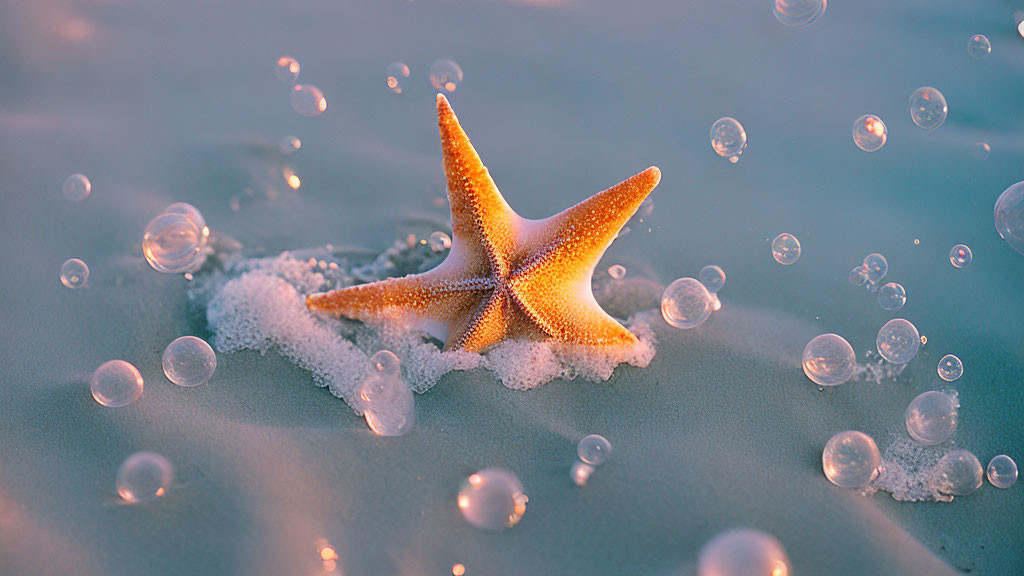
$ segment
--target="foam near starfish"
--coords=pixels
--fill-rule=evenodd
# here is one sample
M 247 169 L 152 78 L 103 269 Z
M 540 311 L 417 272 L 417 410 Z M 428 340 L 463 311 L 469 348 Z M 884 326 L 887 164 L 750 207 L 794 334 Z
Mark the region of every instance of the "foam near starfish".
M 459 350 L 444 351 L 426 333 L 391 327 L 382 330 L 349 320 L 319 317 L 307 309 L 304 299 L 308 293 L 386 278 L 395 274 L 432 267 L 439 256 L 418 243 L 397 243 L 372 261 L 363 263 L 329 247 L 286 253 L 270 258 L 244 258 L 240 252 L 218 254 L 193 282 L 188 295 L 195 304 L 205 308 L 215 347 L 222 353 L 249 349 L 265 353 L 274 349 L 312 374 L 314 383 L 327 388 L 359 412 L 355 399 L 361 382 L 370 374 L 369 356 L 380 349 L 391 349 L 401 359 L 403 378 L 414 391 L 424 393 L 450 371 L 482 368 L 492 371 L 503 384 L 513 389 L 530 389 L 557 378 L 606 381 L 620 362 L 645 368 L 655 354 L 655 339 L 649 324 L 652 313 L 637 312 L 626 322 L 639 341 L 628 347 L 594 347 L 547 341 L 507 340 L 482 354 Z M 601 290 L 602 299 L 615 300 L 616 290 Z

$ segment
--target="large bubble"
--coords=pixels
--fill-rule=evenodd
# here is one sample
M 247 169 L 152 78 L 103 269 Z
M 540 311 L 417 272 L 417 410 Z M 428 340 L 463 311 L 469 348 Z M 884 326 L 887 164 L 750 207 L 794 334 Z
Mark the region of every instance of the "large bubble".
M 688 329 L 701 325 L 710 315 L 713 310 L 713 301 L 705 286 L 695 279 L 691 278 L 680 278 L 670 284 L 664 291 L 661 302 L 661 313 L 667 323 L 677 328 Z
M 1024 182 L 1018 182 L 1008 188 L 1000 195 L 995 204 L 994 211 L 995 227 L 1000 236 L 1015 250 L 1020 254 L 1024 254 Z

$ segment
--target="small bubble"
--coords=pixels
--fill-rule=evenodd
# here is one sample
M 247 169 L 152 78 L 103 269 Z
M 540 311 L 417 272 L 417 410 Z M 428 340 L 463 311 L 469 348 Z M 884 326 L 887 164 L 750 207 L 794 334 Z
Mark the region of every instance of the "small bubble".
M 836 334 L 823 334 L 814 338 L 805 346 L 802 357 L 802 367 L 807 377 L 814 383 L 824 386 L 835 386 L 845 383 L 853 376 L 856 366 L 856 360 L 854 350 L 847 340 Z
M 877 286 L 880 282 L 887 274 L 888 266 L 886 259 L 881 254 L 873 253 L 865 257 L 862 264 L 867 276 L 869 287 L 873 291 L 877 290 Z
M 577 447 L 577 454 L 579 459 L 585 463 L 594 466 L 598 466 L 605 462 L 610 455 L 612 450 L 610 443 L 602 436 L 595 434 L 587 436 L 580 440 Z
M 62 193 L 66 199 L 77 202 L 82 200 L 89 196 L 91 192 L 91 183 L 85 175 L 77 173 L 69 176 L 64 182 L 62 186 Z
M 661 300 L 661 313 L 667 323 L 677 328 L 688 329 L 698 326 L 707 320 L 712 311 L 713 304 L 709 293 L 702 283 L 692 278 L 680 278 L 671 283 L 665 290 Z
M 774 0 L 772 7 L 773 14 L 782 23 L 788 26 L 796 27 L 809 25 L 817 20 L 825 13 L 827 6 L 827 0 Z
M 983 142 L 979 142 L 975 144 L 972 152 L 972 156 L 977 160 L 983 160 L 987 159 L 990 153 L 991 149 L 988 143 Z
M 428 237 L 428 244 L 433 252 L 439 252 L 451 249 L 451 238 L 446 233 L 439 231 L 435 231 Z
M 466 567 L 462 564 L 454 564 L 452 567 L 452 576 L 464 576 L 466 573 Z
M 868 280 L 868 276 L 864 266 L 862 265 L 852 268 L 848 276 L 848 279 L 851 284 L 855 286 L 863 286 Z
M 175 384 L 185 387 L 194 387 L 208 382 L 215 371 L 217 362 L 215 353 L 208 343 L 199 338 L 191 336 L 185 336 L 177 339 L 167 346 L 162 357 L 162 367 L 167 378 Z
M 879 330 L 876 340 L 876 346 L 879 353 L 885 360 L 893 364 L 906 364 L 916 355 L 922 343 L 918 332 L 915 326 L 905 319 L 898 318 L 889 321 Z
M 991 460 L 987 468 L 986 473 L 989 481 L 994 487 L 1005 489 L 1010 487 L 1017 482 L 1018 474 L 1018 469 L 1016 464 L 1012 458 L 1006 455 L 998 455 Z
M 389 350 L 380 350 L 370 357 L 370 361 L 375 370 L 383 374 L 394 376 L 400 375 L 400 360 L 394 353 Z
M 360 398 L 365 420 L 374 433 L 381 436 L 399 436 L 407 434 L 413 428 L 415 417 L 413 391 L 396 375 L 380 371 L 365 380 L 360 386 Z
M 868 435 L 858 431 L 851 430 L 838 433 L 830 439 L 823 450 L 822 459 L 823 470 L 828 480 L 838 486 L 848 488 L 857 488 L 864 487 L 874 479 L 878 474 L 880 455 L 875 441 Z
M 718 265 L 708 265 L 701 269 L 696 278 L 707 288 L 710 293 L 714 294 L 718 292 L 724 285 L 726 278 L 724 271 Z
M 857 147 L 866 152 L 873 152 L 878 150 L 883 147 L 887 139 L 887 130 L 885 124 L 878 116 L 872 115 L 865 115 L 860 117 L 854 122 L 852 131 L 853 139 Z
M 991 44 L 987 37 L 981 34 L 976 34 L 970 38 L 967 48 L 968 52 L 973 59 L 981 59 L 989 55 L 991 51 Z
M 158 498 L 166 494 L 173 482 L 173 468 L 169 461 L 161 455 L 151 452 L 138 452 L 130 456 L 122 463 L 117 472 L 116 483 L 117 492 L 123 500 L 132 503 L 142 502 Z
M 919 238 L 915 238 L 913 241 L 913 242 L 915 246 L 920 244 L 920 240 Z
M 954 398 L 948 394 L 937 391 L 929 391 L 919 395 L 912 400 L 905 412 L 905 421 L 908 432 L 912 438 L 920 444 L 927 446 L 940 444 L 951 438 L 956 429 L 958 417 L 958 405 Z
M 275 67 L 275 74 L 279 80 L 289 85 L 294 84 L 298 77 L 300 72 L 300 66 L 297 60 L 290 56 L 281 56 L 277 61 Z
M 971 249 L 967 246 L 962 244 L 957 244 L 951 249 L 949 257 L 951 264 L 956 268 L 963 268 L 970 264 L 973 257 Z
M 80 259 L 73 258 L 68 260 L 61 266 L 60 277 L 62 284 L 68 288 L 77 289 L 86 285 L 89 275 L 89 267 Z
M 937 369 L 938 374 L 943 380 L 951 382 L 956 380 L 961 377 L 964 371 L 962 362 L 958 357 L 952 354 L 948 354 L 939 361 Z
M 627 271 L 625 267 L 621 265 L 616 264 L 609 267 L 608 269 L 608 273 L 612 278 L 617 280 L 622 278 L 626 275 Z
M 449 93 L 454 92 L 461 83 L 463 79 L 463 72 L 460 66 L 454 61 L 447 59 L 441 59 L 434 62 L 429 69 L 429 78 L 432 85 L 436 90 Z
M 290 93 L 290 100 L 293 110 L 299 114 L 308 117 L 315 117 L 327 110 L 327 101 L 322 91 L 314 85 L 306 84 L 296 84 L 292 86 Z
M 793 235 L 786 233 L 781 233 L 771 242 L 771 249 L 773 257 L 777 262 L 783 265 L 792 265 L 798 260 L 801 254 L 801 246 L 799 240 Z
M 499 468 L 487 468 L 470 475 L 463 484 L 458 494 L 457 504 L 465 520 L 474 526 L 483 530 L 496 531 L 512 527 L 519 521 L 525 512 L 528 500 L 521 482 L 511 471 Z
M 948 107 L 944 96 L 935 88 L 926 86 L 918 89 L 911 95 L 909 103 L 911 117 L 915 124 L 924 129 L 929 130 L 934 129 L 942 125 L 947 116 Z
M 95 370 L 91 377 L 90 384 L 91 393 L 96 401 L 103 406 L 112 407 L 121 407 L 129 405 L 140 397 L 143 391 L 144 384 L 142 376 L 132 364 L 121 360 L 112 360 L 103 364 Z
M 202 243 L 202 234 L 193 221 L 183 214 L 175 213 L 163 213 L 152 220 L 146 227 L 142 243 L 143 253 L 148 263 L 158 271 L 166 273 L 180 273 L 192 271 L 200 259 Z
M 302 144 L 299 138 L 292 136 L 286 136 L 279 142 L 279 148 L 284 155 L 289 155 L 300 149 Z
M 881 308 L 888 311 L 897 311 L 903 307 L 907 300 L 906 292 L 901 284 L 891 282 L 882 286 L 878 292 L 877 299 Z
M 747 135 L 741 124 L 736 120 L 730 117 L 723 117 L 716 121 L 711 128 L 710 135 L 711 144 L 715 152 L 720 156 L 728 159 L 735 164 L 747 145 Z
M 389 90 L 396 94 L 401 94 L 403 90 L 402 85 L 405 79 L 410 76 L 410 70 L 408 66 L 401 62 L 394 62 L 386 68 L 386 84 Z
M 980 463 L 975 455 L 965 450 L 956 450 L 945 455 L 934 468 L 931 479 L 931 487 L 936 493 L 946 495 L 962 496 L 971 494 L 981 486 L 984 473 Z

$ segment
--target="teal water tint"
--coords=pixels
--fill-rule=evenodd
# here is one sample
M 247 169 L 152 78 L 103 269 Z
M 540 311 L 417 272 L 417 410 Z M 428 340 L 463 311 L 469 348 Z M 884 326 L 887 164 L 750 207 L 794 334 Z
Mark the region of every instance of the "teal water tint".
M 890 434 L 905 434 L 904 411 L 915 395 L 944 386 L 935 366 L 949 352 L 963 360 L 956 444 L 986 461 L 1024 446 L 1024 327 L 1024 260 L 994 232 L 992 208 L 1001 191 L 1024 178 L 1024 41 L 1017 33 L 1013 2 L 837 2 L 805 29 L 783 26 L 768 2 L 483 2 L 426 1 L 242 3 L 40 0 L 0 3 L 0 220 L 6 239 L 0 258 L 0 435 L 0 572 L 276 574 L 320 570 L 314 540 L 330 539 L 346 574 L 444 572 L 460 561 L 470 573 L 692 574 L 702 544 L 726 529 L 747 526 L 771 533 L 783 544 L 796 574 L 1004 574 L 1024 572 L 1020 519 L 1022 488 L 982 489 L 949 504 L 896 502 L 883 493 L 868 498 L 830 485 L 821 471 L 821 448 L 838 431 L 856 429 L 872 435 L 883 453 Z M 526 393 L 505 390 L 485 371 L 453 375 L 416 401 L 416 427 L 403 438 L 377 438 L 344 405 L 275 353 L 223 355 L 210 384 L 187 390 L 164 381 L 159 358 L 168 344 L 183 334 L 209 338 L 203 313 L 188 306 L 185 279 L 149 269 L 140 247 L 146 223 L 179 200 L 197 206 L 210 228 L 264 254 L 329 243 L 377 252 L 410 233 L 424 239 L 447 223 L 430 66 L 443 58 L 456 62 L 464 75 L 448 98 L 511 206 L 524 217 L 547 217 L 654 164 L 663 171 L 652 212 L 613 245 L 598 270 L 616 264 L 663 285 L 716 263 L 729 275 L 720 310 L 693 331 L 658 328 L 659 349 L 649 369 L 620 368 L 608 385 L 556 382 Z M 896 381 L 852 382 L 820 392 L 801 373 L 801 351 L 818 334 L 837 333 L 850 342 L 861 361 L 892 314 L 846 277 L 871 252 L 885 254 L 889 281 L 904 285 L 909 299 L 899 312 L 929 340 Z M 461 520 L 454 501 L 462 478 L 492 465 L 515 471 L 531 500 L 520 524 L 497 536 L 480 533 Z M 176 482 L 163 498 L 143 506 L 117 506 L 116 471 L 128 454 L 155 451 L 174 462 Z M 114 358 L 135 364 L 147 383 L 142 398 L 125 408 L 109 410 L 92 401 L 87 383 L 93 369 Z M 598 432 L 615 446 L 615 455 L 581 491 L 566 478 L 578 440 Z M 329 107 L 315 118 L 297 115 L 274 67 L 287 54 L 302 63 L 298 82 L 321 89 Z M 924 131 L 911 121 L 907 100 L 922 85 L 940 89 L 950 108 L 942 126 Z M 724 116 L 740 119 L 749 141 L 738 164 L 717 157 L 708 140 L 711 124 Z M 880 116 L 888 130 L 884 148 L 865 154 L 851 140 L 851 123 L 865 113 Z M 782 231 L 800 239 L 801 258 L 789 267 L 774 262 L 769 243 Z M 90 277 L 82 290 L 65 289 L 57 271 L 72 256 L 89 263 Z M 65 199 L 61 184 L 75 172 L 89 177 L 91 193 L 78 203 Z M 386 69 L 397 60 L 411 68 L 399 95 L 388 90 Z M 951 267 L 949 250 L 961 242 L 973 250 L 970 267 Z M 980 32 L 993 50 L 978 61 L 965 48 Z M 288 135 L 302 142 L 287 158 L 278 145 Z M 972 155 L 979 140 L 992 148 L 981 161 Z

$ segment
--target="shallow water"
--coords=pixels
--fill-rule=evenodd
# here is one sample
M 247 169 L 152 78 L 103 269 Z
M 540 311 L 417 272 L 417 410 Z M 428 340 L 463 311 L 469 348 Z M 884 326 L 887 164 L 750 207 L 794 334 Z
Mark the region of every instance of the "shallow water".
M 884 456 L 913 396 L 942 386 L 934 367 L 947 352 L 964 360 L 956 444 L 986 461 L 1023 445 L 1024 327 L 1024 260 L 995 235 L 991 205 L 1007 186 L 1024 178 L 1023 40 L 1015 34 L 1014 3 L 832 2 L 823 18 L 804 30 L 779 25 L 765 3 L 484 2 L 256 3 L 240 8 L 190 1 L 160 4 L 129 0 L 42 0 L 0 4 L 0 222 L 8 238 L 0 259 L 0 384 L 0 572 L 277 574 L 320 569 L 314 540 L 328 538 L 345 573 L 444 572 L 460 561 L 470 574 L 552 572 L 674 574 L 693 569 L 701 544 L 725 529 L 751 525 L 780 539 L 798 574 L 937 574 L 970 569 L 974 575 L 1023 572 L 1020 520 L 1000 513 L 1024 504 L 1022 489 L 983 489 L 947 504 L 898 502 L 883 493 L 867 497 L 829 485 L 820 469 L 821 449 L 834 432 L 855 428 L 874 436 Z M 203 311 L 189 304 L 186 280 L 150 270 L 139 249 L 145 224 L 173 201 L 193 202 L 213 229 L 264 255 L 329 243 L 374 255 L 411 233 L 423 238 L 447 225 L 429 69 L 439 57 L 458 61 L 466 76 L 449 99 L 509 203 L 524 217 L 543 218 L 654 164 L 663 170 L 652 213 L 612 245 L 598 270 L 615 263 L 660 286 L 716 263 L 728 274 L 720 310 L 693 332 L 655 327 L 659 350 L 648 368 L 621 367 L 607 384 L 556 381 L 529 392 L 508 391 L 486 370 L 451 374 L 417 400 L 415 431 L 400 439 L 377 439 L 351 411 L 276 352 L 221 354 L 210 384 L 185 390 L 164 380 L 159 359 L 166 345 L 183 334 L 211 337 Z M 860 379 L 820 393 L 800 372 L 800 353 L 811 337 L 833 331 L 850 341 L 862 364 L 880 326 L 892 317 L 866 289 L 849 286 L 846 274 L 870 252 L 881 252 L 909 297 L 900 313 L 929 340 L 898 378 Z M 497 537 L 476 532 L 459 519 L 453 500 L 463 477 L 489 465 L 515 470 L 531 503 L 520 524 Z M 177 485 L 150 506 L 114 506 L 116 468 L 130 453 L 160 451 L 174 464 Z M 88 375 L 111 358 L 132 361 L 147 380 L 143 397 L 120 411 L 98 407 L 89 396 Z M 322 88 L 330 107 L 315 119 L 296 115 L 272 66 L 285 53 L 302 62 L 301 80 Z M 567 479 L 577 441 L 589 433 L 601 433 L 615 445 L 615 455 L 581 491 Z M 931 132 L 914 127 L 906 105 L 913 90 L 925 85 L 940 88 L 950 107 L 945 124 Z M 707 131 L 723 115 L 741 121 L 750 142 L 735 166 L 713 153 Z M 849 133 L 852 120 L 870 112 L 886 121 L 888 141 L 872 155 L 856 149 Z M 782 231 L 801 239 L 800 261 L 783 268 L 772 259 L 769 242 Z M 72 292 L 59 283 L 60 264 L 75 256 L 91 269 L 87 287 Z M 62 197 L 62 181 L 76 171 L 89 176 L 92 194 L 76 204 Z M 399 96 L 387 91 L 384 69 L 397 60 L 413 70 Z M 976 32 L 991 39 L 992 54 L 972 60 L 965 45 Z M 971 265 L 957 271 L 947 257 L 958 242 L 972 247 Z M 285 158 L 277 144 L 286 134 L 301 138 L 302 148 Z M 971 156 L 978 140 L 992 146 L 987 160 Z M 297 191 L 286 182 L 289 167 L 302 181 Z

